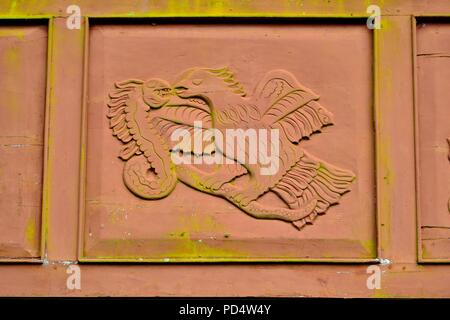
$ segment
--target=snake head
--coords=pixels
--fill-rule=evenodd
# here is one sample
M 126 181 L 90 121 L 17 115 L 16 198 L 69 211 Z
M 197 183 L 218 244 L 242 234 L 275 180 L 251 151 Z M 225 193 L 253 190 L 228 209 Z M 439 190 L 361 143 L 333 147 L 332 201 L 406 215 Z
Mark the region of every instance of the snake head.
M 142 89 L 143 99 L 147 105 L 155 109 L 159 108 L 163 106 L 170 100 L 170 96 L 173 94 L 173 90 L 172 90 L 170 85 L 167 81 L 159 79 L 149 79 L 143 84 Z

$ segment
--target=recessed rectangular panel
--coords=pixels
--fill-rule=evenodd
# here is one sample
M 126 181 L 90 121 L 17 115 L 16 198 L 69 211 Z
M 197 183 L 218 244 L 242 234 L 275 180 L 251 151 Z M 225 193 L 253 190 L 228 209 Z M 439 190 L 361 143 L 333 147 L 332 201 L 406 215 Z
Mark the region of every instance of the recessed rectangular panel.
M 372 90 L 372 35 L 365 25 L 347 24 L 307 25 L 223 25 L 92 25 L 90 31 L 88 65 L 86 187 L 82 258 L 87 260 L 176 261 L 280 261 L 296 260 L 363 261 L 376 257 L 374 138 Z M 207 135 L 214 134 L 214 143 Z M 241 159 L 238 151 L 244 149 Z
M 422 258 L 426 260 L 450 260 L 450 124 L 450 86 L 449 82 L 450 74 L 450 23 L 417 23 L 417 63 L 418 85 L 417 117 L 418 123 L 418 139 L 417 143 L 419 160 L 418 176 L 420 205 L 419 210 L 421 225 L 421 238 Z
M 0 258 L 28 258 L 39 257 L 40 238 L 43 159 L 45 108 L 47 40 L 47 26 L 37 26 L 1 25 L 0 30 L 0 193 Z

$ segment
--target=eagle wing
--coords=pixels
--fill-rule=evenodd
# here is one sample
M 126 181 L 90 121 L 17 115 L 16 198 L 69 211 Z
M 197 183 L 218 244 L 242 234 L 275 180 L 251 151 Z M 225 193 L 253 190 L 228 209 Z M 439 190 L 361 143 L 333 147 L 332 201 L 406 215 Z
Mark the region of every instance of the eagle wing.
M 154 112 L 149 118 L 150 124 L 159 132 L 161 136 L 168 144 L 170 149 L 175 152 L 187 162 L 182 164 L 178 164 L 178 168 L 177 172 L 180 179 L 187 184 L 195 187 L 200 186 L 205 192 L 214 192 L 220 188 L 223 184 L 247 173 L 246 168 L 236 161 L 228 162 L 224 155 L 219 151 L 214 142 L 214 137 L 209 129 L 212 129 L 212 119 L 210 113 L 202 109 L 193 107 L 188 105 L 180 105 L 176 106 L 163 107 Z M 172 139 L 177 130 L 182 130 L 182 136 L 175 135 L 182 140 Z M 196 163 L 195 158 L 200 156 L 204 157 L 200 163 Z M 204 163 L 209 159 L 213 164 Z M 218 160 L 219 164 L 214 162 Z
M 293 223 L 299 229 L 307 223 L 312 224 L 316 217 L 325 213 L 330 206 L 338 203 L 343 194 L 349 191 L 355 176 L 351 171 L 335 167 L 320 160 L 305 152 L 303 157 L 289 170 L 271 190 L 281 197 L 288 206 L 293 210 L 307 206 L 312 203 L 313 207 L 309 215 Z
M 265 106 L 263 117 L 263 121 L 270 124 L 272 128 L 277 128 L 284 132 L 286 137 L 291 143 L 296 144 L 305 138 L 309 138 L 313 133 L 321 130 L 324 126 L 332 124 L 332 114 L 318 102 L 319 96 L 299 83 L 292 74 L 283 70 L 275 70 L 268 73 L 263 79 L 257 88 L 255 94 L 260 106 Z M 353 172 L 335 167 L 322 161 L 303 151 L 303 156 L 291 165 L 294 160 L 291 156 L 289 161 L 285 160 L 290 166 L 282 178 L 271 188 L 289 207 L 293 211 L 299 210 L 303 208 L 310 208 L 309 214 L 303 218 L 292 222 L 299 229 L 306 224 L 311 224 L 318 215 L 324 214 L 331 205 L 337 204 L 344 193 L 348 192 L 355 177 Z
M 168 144 L 171 150 L 177 149 L 185 153 L 190 153 L 198 155 L 209 153 L 215 150 L 211 148 L 212 144 L 208 136 L 208 129 L 212 129 L 212 121 L 210 113 L 198 108 L 187 105 L 179 105 L 177 106 L 163 107 L 157 110 L 152 110 L 148 118 L 149 124 L 156 128 L 160 135 Z M 181 139 L 182 141 L 174 138 L 177 130 L 183 130 L 183 134 L 189 135 L 189 139 Z M 194 141 L 200 142 L 202 147 L 194 146 Z
M 307 138 L 313 133 L 321 130 L 322 127 L 332 124 L 332 114 L 317 102 L 319 96 L 309 89 L 300 84 L 292 74 L 283 70 L 273 70 L 266 75 L 257 87 L 255 91 L 256 98 L 260 106 L 265 106 L 263 109 L 263 121 L 271 124 L 272 128 L 277 128 L 284 131 L 288 139 L 293 143 L 298 143 L 302 138 Z

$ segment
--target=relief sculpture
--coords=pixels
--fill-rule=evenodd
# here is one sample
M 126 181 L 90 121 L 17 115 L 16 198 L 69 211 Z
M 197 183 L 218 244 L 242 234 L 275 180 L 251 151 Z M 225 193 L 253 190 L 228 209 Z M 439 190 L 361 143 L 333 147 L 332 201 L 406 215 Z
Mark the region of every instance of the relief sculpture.
M 349 191 L 355 176 L 351 171 L 337 168 L 307 153 L 301 146 L 301 142 L 325 126 L 332 124 L 332 114 L 318 103 L 319 96 L 309 89 L 301 85 L 291 73 L 283 70 L 274 70 L 267 73 L 250 95 L 237 80 L 229 69 L 192 68 L 185 71 L 173 83 L 160 79 L 138 80 L 134 79 L 117 82 L 108 102 L 108 116 L 113 134 L 124 144 L 119 156 L 124 161 L 123 180 L 130 192 L 144 199 L 159 199 L 169 196 L 179 181 L 199 191 L 224 198 L 254 218 L 277 219 L 289 222 L 300 230 L 305 224 L 312 224 L 316 217 L 325 213 L 330 206 L 338 204 L 343 194 Z M 269 174 L 261 173 L 261 164 L 248 161 L 252 156 L 249 139 L 236 148 L 244 148 L 245 154 L 243 158 L 238 158 L 233 150 L 223 147 L 230 145 L 229 131 L 245 133 L 251 130 L 277 131 L 277 170 Z M 201 147 L 183 144 L 180 148 L 179 141 L 173 139 L 175 133 L 182 129 L 190 133 L 194 142 L 198 133 L 204 134 Z M 274 193 L 280 201 L 276 202 L 263 201 L 267 193 Z M 204 137 L 213 132 L 212 143 L 205 145 Z M 224 160 L 216 162 L 196 161 L 200 158 Z M 175 162 L 174 155 L 181 159 L 193 161 Z M 271 137 L 266 144 L 274 142 Z

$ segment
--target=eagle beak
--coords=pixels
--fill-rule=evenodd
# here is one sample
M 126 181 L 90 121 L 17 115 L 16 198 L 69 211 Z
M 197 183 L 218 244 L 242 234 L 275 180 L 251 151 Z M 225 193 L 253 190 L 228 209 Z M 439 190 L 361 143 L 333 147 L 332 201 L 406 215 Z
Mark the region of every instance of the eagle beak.
M 170 91 L 169 100 L 165 105 L 165 106 L 170 107 L 183 106 L 187 106 L 197 108 L 209 113 L 210 111 L 205 101 L 200 98 L 187 97 L 183 97 L 182 93 L 187 90 L 187 88 L 180 86 L 173 86 Z
M 181 97 L 182 98 L 186 98 L 186 93 L 188 90 L 188 88 L 183 86 L 178 85 L 173 87 L 172 87 L 171 91 L 176 95 Z
M 172 94 L 168 97 L 170 97 L 167 103 L 166 102 L 166 106 L 173 106 L 186 105 L 188 101 L 187 99 L 182 98 L 175 94 Z

